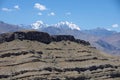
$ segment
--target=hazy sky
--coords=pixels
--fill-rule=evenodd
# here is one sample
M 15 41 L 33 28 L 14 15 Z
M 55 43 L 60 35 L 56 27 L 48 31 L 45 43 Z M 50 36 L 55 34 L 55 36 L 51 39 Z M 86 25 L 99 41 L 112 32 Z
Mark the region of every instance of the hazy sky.
M 32 23 L 37 21 L 40 20 L 47 24 L 55 24 L 61 21 L 67 21 L 72 22 L 78 25 L 82 29 L 91 29 L 98 27 L 105 28 L 111 30 L 116 30 L 120 31 L 120 0 L 0 0 L 0 20 L 8 23 L 15 24 L 32 24 Z

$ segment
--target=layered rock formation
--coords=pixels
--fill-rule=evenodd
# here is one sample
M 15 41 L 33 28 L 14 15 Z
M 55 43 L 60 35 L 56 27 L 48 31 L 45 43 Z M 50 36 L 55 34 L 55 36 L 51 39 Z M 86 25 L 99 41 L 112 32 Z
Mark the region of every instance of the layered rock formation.
M 22 36 L 18 37 L 18 34 L 12 33 L 12 35 L 14 35 L 12 39 L 10 36 L 11 41 L 6 41 L 6 37 L 0 45 L 0 80 L 119 80 L 120 78 L 120 61 L 119 57 L 114 57 L 101 52 L 97 50 L 89 45 L 83 45 L 85 41 L 82 41 L 74 39 L 74 37 L 70 36 L 65 36 L 64 34 L 64 38 L 60 35 L 56 37 L 57 36 L 50 36 L 46 33 L 48 36 L 42 36 L 44 35 L 43 33 L 41 37 L 37 38 L 35 38 L 39 36 L 37 36 L 33 38 L 27 38 Z M 49 41 L 45 40 L 47 42 L 42 41 L 43 40 L 47 38 L 48 39 L 47 37 L 49 37 L 50 43 Z M 24 36 L 25 35 L 30 32 L 23 32 Z M 35 36 L 35 34 L 33 34 L 30 36 L 34 35 Z M 39 33 L 37 34 L 40 36 Z M 41 40 L 38 39 L 40 38 Z
M 36 31 L 16 31 L 18 32 L 8 33 L 0 34 L 0 43 L 7 42 L 9 42 L 17 39 L 20 40 L 26 40 L 37 41 L 48 44 L 51 42 L 55 42 L 53 41 L 58 42 L 63 40 L 68 41 L 66 40 L 73 41 L 79 43 L 81 43 L 85 45 L 90 45 L 90 43 L 83 40 L 77 39 L 76 40 L 73 36 L 69 35 L 56 35 L 50 36 L 48 33 Z
M 38 41 L 45 43 L 50 43 L 51 41 L 51 36 L 50 38 L 49 34 L 43 32 L 33 31 L 20 31 L 16 32 L 10 33 L 5 33 L 0 35 L 0 41 L 1 43 L 5 42 L 9 42 L 17 39 L 21 40 L 25 40 Z

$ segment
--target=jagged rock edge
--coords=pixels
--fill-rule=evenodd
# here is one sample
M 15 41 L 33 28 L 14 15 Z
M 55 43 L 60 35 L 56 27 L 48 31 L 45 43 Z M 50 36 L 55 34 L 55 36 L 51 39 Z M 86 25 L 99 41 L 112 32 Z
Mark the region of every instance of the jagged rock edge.
M 48 33 L 36 31 L 15 31 L 17 32 L 6 33 L 0 34 L 0 43 L 9 42 L 14 40 L 18 40 L 16 39 L 21 40 L 25 40 L 38 41 L 43 43 L 48 44 L 52 42 L 58 42 L 63 40 L 66 41 L 68 40 L 71 41 L 85 45 L 90 45 L 90 43 L 86 41 L 78 39 L 75 39 L 74 36 L 70 35 L 49 35 Z

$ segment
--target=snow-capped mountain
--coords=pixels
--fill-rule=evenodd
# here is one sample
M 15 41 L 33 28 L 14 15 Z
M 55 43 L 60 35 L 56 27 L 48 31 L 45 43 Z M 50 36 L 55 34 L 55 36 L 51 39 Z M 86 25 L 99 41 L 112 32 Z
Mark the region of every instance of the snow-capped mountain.
M 62 29 L 66 30 L 70 29 L 68 30 L 80 30 L 80 27 L 75 24 L 71 22 L 66 21 L 64 22 L 60 22 L 56 24 L 50 25 L 43 23 L 45 22 L 39 21 L 34 22 L 36 23 L 31 24 L 31 28 L 37 30 L 39 30 L 44 29 L 50 27 Z
M 78 30 L 80 30 L 80 27 L 75 24 L 71 22 L 66 21 L 64 22 L 60 22 L 52 26 L 63 29 L 65 29 Z
M 41 21 L 36 21 L 35 23 L 31 24 L 31 28 L 36 30 L 40 30 L 40 29 L 48 27 L 49 26 Z

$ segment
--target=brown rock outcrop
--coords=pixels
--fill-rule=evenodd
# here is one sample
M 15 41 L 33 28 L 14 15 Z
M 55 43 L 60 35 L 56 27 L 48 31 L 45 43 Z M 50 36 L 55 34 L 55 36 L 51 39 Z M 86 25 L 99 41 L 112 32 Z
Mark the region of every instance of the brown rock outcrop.
M 56 35 L 50 36 L 48 33 L 36 31 L 18 31 L 16 32 L 10 33 L 6 33 L 0 34 L 0 43 L 7 42 L 9 42 L 17 39 L 22 40 L 26 40 L 37 41 L 42 42 L 48 44 L 51 42 L 54 42 L 52 41 L 56 42 L 63 41 L 61 40 L 67 41 L 67 40 L 79 43 L 86 45 L 90 45 L 90 43 L 83 40 L 73 38 L 75 37 L 71 35 Z

